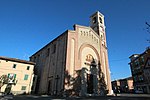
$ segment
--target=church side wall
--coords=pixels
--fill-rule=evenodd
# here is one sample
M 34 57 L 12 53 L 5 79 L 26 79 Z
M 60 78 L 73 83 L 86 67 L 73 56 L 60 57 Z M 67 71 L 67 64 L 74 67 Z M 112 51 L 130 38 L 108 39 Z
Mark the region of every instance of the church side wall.
M 37 67 L 36 68 L 38 76 L 38 80 L 39 80 L 37 84 L 39 84 L 39 86 L 35 88 L 39 88 L 38 91 L 39 94 L 50 94 L 52 95 L 57 93 L 57 94 L 63 89 L 64 81 L 64 71 L 66 63 L 66 59 L 67 37 L 67 33 L 63 33 L 63 34 L 51 42 L 47 45 L 41 50 L 31 57 L 29 57 L 33 60 L 31 61 L 35 61 Z M 33 58 L 38 57 L 39 57 L 39 60 L 36 60 Z

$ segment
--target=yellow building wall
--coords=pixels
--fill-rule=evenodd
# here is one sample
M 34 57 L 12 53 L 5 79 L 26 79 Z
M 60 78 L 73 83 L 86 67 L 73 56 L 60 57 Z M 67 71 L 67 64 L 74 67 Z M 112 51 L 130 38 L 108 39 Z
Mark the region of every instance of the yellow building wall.
M 20 94 L 26 92 L 26 93 L 30 93 L 31 92 L 31 88 L 33 79 L 34 74 L 33 76 L 33 71 L 34 65 L 22 63 L 10 61 L 2 60 L 0 60 L 0 76 L 3 75 L 7 75 L 11 73 L 12 74 L 16 74 L 16 83 L 17 81 L 16 85 L 12 85 L 11 92 L 15 94 Z M 5 85 L 1 88 L 1 92 L 4 92 L 6 87 L 6 85 Z M 28 75 L 28 79 L 26 80 L 24 80 L 25 75 Z M 22 86 L 26 86 L 26 89 L 24 90 L 22 90 Z M 14 64 L 16 64 L 16 68 L 13 68 Z M 30 66 L 29 70 L 27 70 L 27 66 Z

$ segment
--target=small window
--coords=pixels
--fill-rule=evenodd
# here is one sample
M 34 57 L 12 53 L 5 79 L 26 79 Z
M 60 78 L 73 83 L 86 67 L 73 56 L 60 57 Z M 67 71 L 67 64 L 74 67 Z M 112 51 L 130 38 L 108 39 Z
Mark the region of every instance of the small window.
M 36 60 L 36 57 L 34 57 L 33 62 L 37 61 Z
M 103 18 L 99 17 L 100 22 L 102 25 L 102 19 Z
M 48 47 L 47 52 L 46 56 L 47 55 L 48 58 L 50 50 Z
M 26 90 L 26 86 L 22 86 L 21 90 Z
M 28 80 L 28 75 L 26 74 L 25 73 L 24 80 Z
M 96 23 L 96 17 L 94 17 L 92 21 L 94 23 Z
M 144 63 L 144 57 L 143 56 L 141 57 L 142 63 Z
M 31 69 L 30 68 L 30 66 L 27 66 L 27 70 Z
M 15 65 L 14 63 L 13 68 L 16 69 L 16 64 Z
M 11 79 L 16 79 L 16 74 L 10 73 L 8 73 L 8 78 Z
M 55 53 L 56 51 L 56 44 L 53 44 L 52 47 L 52 53 Z

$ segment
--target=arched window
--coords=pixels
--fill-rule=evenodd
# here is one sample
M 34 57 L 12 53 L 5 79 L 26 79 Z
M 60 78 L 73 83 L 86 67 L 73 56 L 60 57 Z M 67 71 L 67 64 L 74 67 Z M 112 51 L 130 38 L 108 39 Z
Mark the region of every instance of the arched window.
M 102 25 L 102 19 L 103 18 L 99 17 L 100 22 Z
M 94 17 L 92 21 L 94 25 L 95 22 L 96 24 L 96 17 Z

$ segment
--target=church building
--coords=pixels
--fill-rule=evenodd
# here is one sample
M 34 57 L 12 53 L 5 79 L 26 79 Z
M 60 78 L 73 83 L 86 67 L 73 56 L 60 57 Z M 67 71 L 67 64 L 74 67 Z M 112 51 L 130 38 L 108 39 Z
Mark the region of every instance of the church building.
M 35 92 L 39 94 L 61 95 L 67 94 L 83 96 L 92 95 L 98 95 L 111 94 L 112 90 L 111 86 L 110 71 L 108 61 L 108 54 L 106 41 L 106 37 L 104 19 L 104 15 L 97 11 L 92 15 L 90 17 L 90 26 L 84 26 L 75 24 L 74 26 L 74 30 L 68 30 L 63 33 L 34 54 L 30 57 L 30 61 L 34 62 L 36 63 L 34 71 L 37 76 L 37 78 Z

